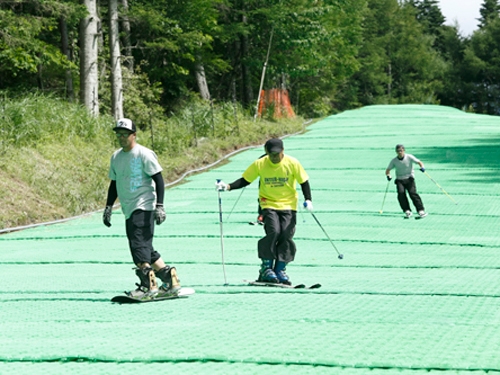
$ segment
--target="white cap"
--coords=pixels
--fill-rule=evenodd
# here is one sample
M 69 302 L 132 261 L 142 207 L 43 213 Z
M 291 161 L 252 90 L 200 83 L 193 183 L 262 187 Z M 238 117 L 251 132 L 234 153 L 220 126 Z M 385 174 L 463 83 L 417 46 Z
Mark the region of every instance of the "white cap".
M 136 128 L 134 123 L 130 119 L 126 118 L 122 118 L 117 121 L 116 125 L 113 129 L 113 131 L 116 131 L 120 129 L 124 129 L 134 133 L 136 132 Z

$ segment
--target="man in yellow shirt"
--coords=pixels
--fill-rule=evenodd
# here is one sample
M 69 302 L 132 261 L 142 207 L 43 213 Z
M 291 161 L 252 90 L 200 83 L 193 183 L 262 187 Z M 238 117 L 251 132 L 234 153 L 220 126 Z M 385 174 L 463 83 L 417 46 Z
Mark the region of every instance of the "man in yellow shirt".
M 287 264 L 294 260 L 296 248 L 293 238 L 295 232 L 298 203 L 297 183 L 301 185 L 305 201 L 305 207 L 309 210 L 313 209 L 308 175 L 298 160 L 284 153 L 284 146 L 282 140 L 274 138 L 267 141 L 265 145 L 266 156 L 255 160 L 247 169 L 241 178 L 229 184 L 220 181 L 216 183 L 216 189 L 220 191 L 236 190 L 247 186 L 255 180 L 260 177 L 259 194 L 259 202 L 264 222 L 265 236 L 258 241 L 258 256 L 262 261 L 258 281 L 291 285 L 291 281 L 285 272 Z

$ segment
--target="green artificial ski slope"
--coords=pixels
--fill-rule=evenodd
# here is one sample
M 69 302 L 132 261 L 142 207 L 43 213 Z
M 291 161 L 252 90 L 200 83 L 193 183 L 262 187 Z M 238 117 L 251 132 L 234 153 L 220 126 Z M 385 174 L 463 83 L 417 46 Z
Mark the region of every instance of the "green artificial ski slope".
M 321 283 L 324 287 L 309 292 L 247 286 L 242 280 L 256 278 L 258 270 L 256 244 L 264 228 L 247 224 L 256 219 L 257 182 L 242 190 L 222 193 L 225 260 L 228 286 L 224 286 L 217 195 L 214 189 L 215 179 L 234 182 L 251 162 L 263 153 L 262 147 L 238 154 L 223 166 L 195 176 L 166 192 L 167 221 L 157 229 L 155 245 L 168 263 L 177 267 L 182 284 L 196 289 L 197 293 L 186 299 L 136 305 L 110 304 L 111 297 L 133 287 L 136 279 L 126 243 L 123 214 L 115 209 L 110 229 L 101 224 L 101 213 L 60 224 L 33 228 L 0 236 L 0 263 L 2 286 L 0 293 L 0 374 L 276 374 L 409 375 L 500 374 L 500 117 L 469 114 L 450 108 L 437 106 L 403 105 L 367 107 L 332 116 L 310 127 L 307 133 L 285 139 L 285 152 L 299 159 L 310 175 L 315 214 L 345 259 L 341 260 L 309 212 L 299 213 L 296 234 L 297 258 L 287 269 L 292 281 L 305 284 Z M 397 143 L 404 143 L 407 151 L 424 161 L 429 175 L 459 204 L 455 204 L 428 177 L 416 169 L 416 183 L 429 216 L 422 220 L 404 220 L 396 199 L 395 186 L 391 181 L 383 213 L 379 214 L 387 184 L 384 173 Z

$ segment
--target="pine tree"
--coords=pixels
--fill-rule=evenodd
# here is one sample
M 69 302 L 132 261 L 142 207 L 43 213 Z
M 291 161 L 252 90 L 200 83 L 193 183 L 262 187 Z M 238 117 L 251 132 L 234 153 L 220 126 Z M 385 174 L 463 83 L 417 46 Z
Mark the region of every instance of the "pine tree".
M 443 53 L 444 43 L 443 29 L 445 18 L 442 13 L 437 0 L 417 0 L 410 3 L 416 8 L 417 15 L 417 19 L 424 28 L 425 33 L 434 37 L 433 47 Z
M 484 0 L 483 4 L 481 5 L 480 12 L 481 17 L 477 20 L 481 23 L 478 24 L 479 28 L 483 28 L 485 26 L 494 19 L 499 18 L 500 6 L 498 0 Z
M 438 35 L 440 27 L 444 24 L 445 18 L 442 13 L 437 0 L 421 0 L 419 1 L 415 1 L 414 3 L 417 9 L 417 19 L 426 29 L 427 33 L 434 35 Z

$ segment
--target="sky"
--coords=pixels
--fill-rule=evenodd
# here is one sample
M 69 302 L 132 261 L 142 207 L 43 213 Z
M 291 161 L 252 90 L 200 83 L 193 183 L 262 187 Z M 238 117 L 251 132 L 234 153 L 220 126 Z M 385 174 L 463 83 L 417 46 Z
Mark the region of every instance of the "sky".
M 454 25 L 455 21 L 458 22 L 460 33 L 464 36 L 470 36 L 473 31 L 477 30 L 477 24 L 479 23 L 477 20 L 480 16 L 479 10 L 484 0 L 437 0 L 442 13 L 446 19 L 445 24 L 448 25 Z

